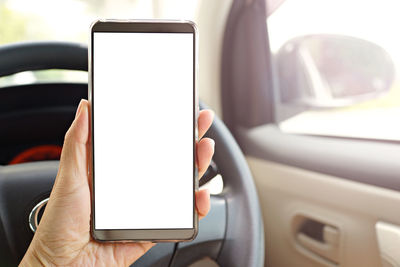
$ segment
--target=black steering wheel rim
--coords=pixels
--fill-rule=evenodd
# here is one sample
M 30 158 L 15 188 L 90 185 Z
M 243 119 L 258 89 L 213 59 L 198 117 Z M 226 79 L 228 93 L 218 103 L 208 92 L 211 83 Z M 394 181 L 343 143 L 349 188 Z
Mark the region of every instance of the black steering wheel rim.
M 264 235 L 262 218 L 256 190 L 251 173 L 242 152 L 230 132 L 221 120 L 217 116 L 207 135 L 215 140 L 216 144 L 214 159 L 224 180 L 224 190 L 220 195 L 212 197 L 212 201 L 224 201 L 225 231 L 223 239 L 218 246 L 218 250 L 213 257 L 221 266 L 264 266 Z M 14 44 L 0 47 L 0 77 L 28 70 L 63 69 L 87 71 L 87 47 L 81 44 L 61 42 L 36 42 Z M 51 189 L 57 169 L 57 163 L 50 162 L 33 163 L 21 164 L 17 166 L 0 166 L 0 195 L 6 190 L 16 190 L 21 184 L 17 185 L 18 182 L 29 184 L 36 180 L 44 179 L 37 190 L 42 192 Z M 7 226 L 10 227 L 10 222 L 6 221 L 6 216 L 2 210 L 8 208 L 9 199 L 0 196 L 0 236 L 4 236 L 15 241 L 7 232 Z M 187 263 L 183 257 L 179 258 L 179 254 L 188 255 L 188 253 L 180 253 L 185 250 L 190 252 L 199 247 L 188 245 L 175 247 L 173 266 L 183 266 Z M 20 257 L 20 252 L 13 251 L 13 254 Z M 202 248 L 205 255 L 210 252 L 206 249 Z M 11 245 L 7 250 L 13 250 Z M 35 198 L 34 194 L 29 199 Z M 5 244 L 3 249 L 7 249 Z

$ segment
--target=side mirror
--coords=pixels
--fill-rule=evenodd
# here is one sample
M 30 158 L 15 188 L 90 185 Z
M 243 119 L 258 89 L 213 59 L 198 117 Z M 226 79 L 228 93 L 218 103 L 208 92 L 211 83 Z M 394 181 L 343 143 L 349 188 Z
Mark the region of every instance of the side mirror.
M 389 54 L 380 46 L 358 38 L 336 35 L 324 35 L 320 34 L 298 37 L 286 42 L 279 50 L 275 58 L 277 64 L 280 89 L 280 98 L 282 103 L 306 107 L 319 108 L 328 108 L 349 106 L 356 103 L 376 98 L 390 90 L 395 74 L 394 64 Z

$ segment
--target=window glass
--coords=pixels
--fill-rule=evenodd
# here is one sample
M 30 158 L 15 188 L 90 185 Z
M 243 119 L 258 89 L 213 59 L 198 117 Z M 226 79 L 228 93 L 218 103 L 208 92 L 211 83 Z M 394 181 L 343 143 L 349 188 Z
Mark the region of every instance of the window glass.
M 48 40 L 67 41 L 84 43 L 88 42 L 90 24 L 95 20 L 102 18 L 135 19 L 164 18 L 193 20 L 197 0 L 171 0 L 167 1 L 159 0 L 50 0 L 37 0 L 33 1 L 25 0 L 0 0 L 0 45 L 17 42 L 26 41 L 39 41 Z M 51 71 L 25 72 L 0 78 L 0 87 L 16 84 L 21 84 L 39 82 L 61 81 L 76 82 L 87 82 L 87 75 L 84 73 L 73 71 L 49 70 Z
M 397 30 L 400 20 L 398 13 L 400 9 L 400 2 L 396 0 L 286 0 L 271 14 L 267 21 L 273 58 L 276 93 L 276 107 L 277 121 L 282 131 L 290 133 L 386 140 L 400 140 L 400 82 L 399 78 L 400 50 L 400 39 L 397 35 Z

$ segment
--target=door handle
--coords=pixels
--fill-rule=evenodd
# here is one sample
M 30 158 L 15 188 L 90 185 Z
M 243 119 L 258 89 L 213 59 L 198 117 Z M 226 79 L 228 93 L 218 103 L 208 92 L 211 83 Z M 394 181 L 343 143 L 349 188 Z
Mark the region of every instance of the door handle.
M 333 226 L 321 223 L 307 218 L 304 224 L 308 223 L 317 228 L 319 228 L 320 233 L 315 236 L 308 231 L 303 231 L 301 227 L 296 234 L 296 238 L 298 242 L 302 247 L 323 258 L 335 264 L 339 263 L 339 242 L 340 236 L 339 229 Z

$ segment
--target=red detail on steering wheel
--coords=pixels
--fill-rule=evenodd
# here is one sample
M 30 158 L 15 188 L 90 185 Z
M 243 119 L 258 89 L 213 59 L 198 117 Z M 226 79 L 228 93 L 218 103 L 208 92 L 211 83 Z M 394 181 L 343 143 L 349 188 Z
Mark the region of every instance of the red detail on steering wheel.
M 62 147 L 57 145 L 42 145 L 40 146 L 36 146 L 25 150 L 14 157 L 9 163 L 9 165 L 14 164 L 37 161 L 50 160 L 58 160 L 60 159 Z

